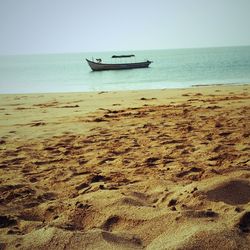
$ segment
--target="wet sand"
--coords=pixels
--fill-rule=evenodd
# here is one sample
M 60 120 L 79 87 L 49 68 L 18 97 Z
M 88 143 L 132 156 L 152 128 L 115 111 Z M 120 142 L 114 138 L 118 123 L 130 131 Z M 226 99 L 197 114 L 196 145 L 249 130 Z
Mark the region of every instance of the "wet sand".
M 250 239 L 250 85 L 196 87 L 187 89 L 88 93 L 13 95 L 0 95 L 0 132 L 0 249 L 171 249 L 249 249 Z

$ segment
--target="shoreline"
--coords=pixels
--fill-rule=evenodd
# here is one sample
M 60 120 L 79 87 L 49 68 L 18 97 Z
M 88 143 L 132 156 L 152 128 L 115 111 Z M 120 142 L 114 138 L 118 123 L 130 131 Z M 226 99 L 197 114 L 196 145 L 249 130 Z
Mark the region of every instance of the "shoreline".
M 0 248 L 12 249 L 18 247 L 22 249 L 61 249 L 65 248 L 72 249 L 176 249 L 247 249 L 250 243 L 249 229 L 250 199 L 249 163 L 250 153 L 249 134 L 250 120 L 250 84 L 233 85 L 195 87 L 182 89 L 144 90 L 103 92 L 32 94 L 18 94 L 0 95 L 0 118 L 1 122 L 0 155 L 0 189 L 2 193 L 0 211 Z
M 59 94 L 89 94 L 91 93 L 96 94 L 104 92 L 105 93 L 127 92 L 142 91 L 142 92 L 147 91 L 153 91 L 172 90 L 178 90 L 182 89 L 182 90 L 195 88 L 202 87 L 230 86 L 242 86 L 249 85 L 250 83 L 248 82 L 244 83 L 218 83 L 212 84 L 214 83 L 208 84 L 193 84 L 188 87 L 165 88 L 147 89 L 141 89 L 121 90 L 110 90 L 90 91 L 84 91 L 64 92 L 35 92 L 29 93 L 25 92 L 21 93 L 0 93 L 0 97 L 4 95 L 35 95 L 44 94 L 48 95 Z

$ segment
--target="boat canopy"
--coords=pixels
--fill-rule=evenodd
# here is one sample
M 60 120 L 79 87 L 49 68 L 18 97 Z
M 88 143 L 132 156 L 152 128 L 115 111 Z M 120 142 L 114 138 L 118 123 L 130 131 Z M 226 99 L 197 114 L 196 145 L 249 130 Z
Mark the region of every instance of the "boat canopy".
M 113 55 L 112 58 L 122 58 L 133 57 L 136 55 L 131 55 L 133 54 L 129 55 Z

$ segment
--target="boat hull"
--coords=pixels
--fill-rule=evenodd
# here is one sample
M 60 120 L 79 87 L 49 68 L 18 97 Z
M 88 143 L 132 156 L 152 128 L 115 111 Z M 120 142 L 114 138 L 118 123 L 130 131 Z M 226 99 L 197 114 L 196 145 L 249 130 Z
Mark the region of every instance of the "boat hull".
M 91 61 L 87 59 L 86 60 L 93 71 L 111 70 L 117 70 L 132 69 L 141 68 L 145 68 L 149 67 L 149 65 L 153 62 L 149 61 L 133 63 L 129 63 L 115 64 L 110 64 L 98 63 Z

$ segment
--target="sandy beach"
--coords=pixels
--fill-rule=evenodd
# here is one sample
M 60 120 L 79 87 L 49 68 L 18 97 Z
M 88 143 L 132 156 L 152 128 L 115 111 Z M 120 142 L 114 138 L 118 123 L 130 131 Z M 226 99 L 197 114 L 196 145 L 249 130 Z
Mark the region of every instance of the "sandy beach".
M 250 84 L 238 85 L 198 86 L 186 89 L 174 89 L 116 92 L 0 95 L 0 249 L 193 249 L 249 249 L 250 241 Z

